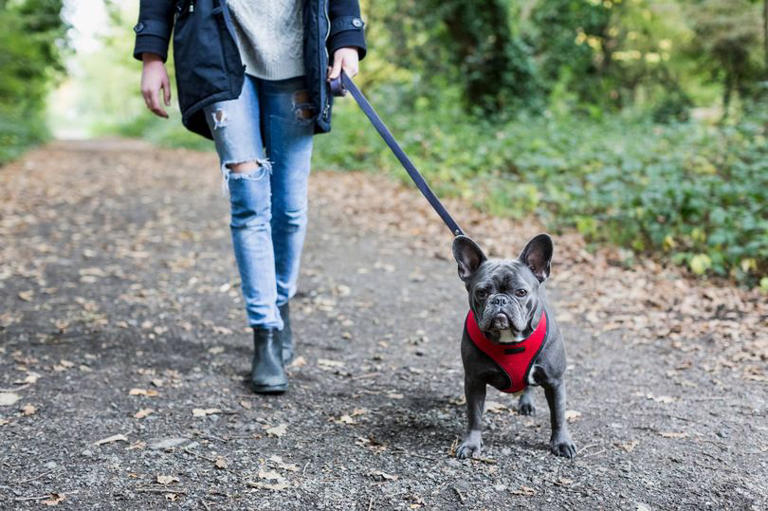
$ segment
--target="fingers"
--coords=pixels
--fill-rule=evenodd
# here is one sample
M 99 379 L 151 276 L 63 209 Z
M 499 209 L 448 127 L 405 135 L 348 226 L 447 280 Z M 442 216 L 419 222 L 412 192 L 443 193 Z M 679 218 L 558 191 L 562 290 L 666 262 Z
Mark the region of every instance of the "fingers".
M 348 76 L 353 77 L 358 73 L 358 64 L 359 66 L 358 52 L 356 48 L 340 48 L 334 52 L 334 57 L 333 66 L 328 68 L 328 81 L 338 77 L 342 69 L 343 69 Z
M 328 79 L 331 80 L 337 78 L 340 74 L 342 67 L 342 59 L 337 52 L 334 56 L 334 60 L 333 65 L 329 72 Z
M 164 100 L 165 106 L 169 107 L 171 103 L 171 93 L 169 80 L 166 74 L 162 82 L 162 86 L 164 95 Z
M 158 89 L 152 90 L 143 92 L 145 102 L 149 110 L 153 112 L 156 115 L 164 118 L 168 118 L 167 112 L 161 107 L 159 91 Z
M 342 66 L 344 70 L 348 76 L 353 77 L 358 74 L 358 63 L 357 59 L 346 59 Z
M 359 62 L 358 53 L 357 49 L 353 48 L 345 48 L 342 54 L 342 67 L 348 76 L 353 77 L 358 74 L 358 68 Z

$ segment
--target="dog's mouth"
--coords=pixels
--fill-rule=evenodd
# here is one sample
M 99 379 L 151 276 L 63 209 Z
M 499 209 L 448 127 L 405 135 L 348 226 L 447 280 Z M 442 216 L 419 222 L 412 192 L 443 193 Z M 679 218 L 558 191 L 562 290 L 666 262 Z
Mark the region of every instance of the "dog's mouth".
M 508 316 L 502 312 L 498 312 L 493 318 L 490 325 L 492 329 L 499 331 L 510 329 L 511 325 L 511 322 Z
M 513 322 L 507 314 L 499 310 L 492 318 L 486 322 L 487 326 L 485 330 L 493 333 L 493 336 L 499 340 L 495 341 L 499 344 L 515 344 L 524 341 L 526 338 L 521 331 L 517 331 Z

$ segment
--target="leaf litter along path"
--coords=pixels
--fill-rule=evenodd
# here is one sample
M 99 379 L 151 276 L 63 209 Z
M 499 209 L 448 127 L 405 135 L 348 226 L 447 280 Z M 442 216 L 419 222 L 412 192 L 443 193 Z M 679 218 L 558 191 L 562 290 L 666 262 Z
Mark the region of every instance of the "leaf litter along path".
M 768 427 L 766 401 L 766 308 L 764 296 L 721 285 L 697 283 L 649 261 L 624 269 L 616 251 L 588 252 L 577 234 L 558 235 L 550 290 L 565 332 L 569 359 L 567 378 L 571 431 L 580 452 L 572 461 L 548 454 L 548 414 L 542 391 L 536 394 L 537 417 L 516 416 L 515 399 L 489 388 L 483 459 L 459 461 L 451 453 L 465 426 L 459 342 L 466 298 L 449 256 L 451 238 L 415 190 L 372 175 L 317 172 L 311 177 L 311 218 L 299 294 L 292 305 L 300 362 L 290 369 L 291 389 L 282 398 L 252 395 L 246 384 L 251 351 L 230 244 L 226 200 L 221 196 L 215 155 L 181 150 L 161 150 L 133 140 L 51 143 L 0 171 L 0 508 L 131 509 L 173 507 L 195 509 L 496 509 L 522 507 L 545 509 L 764 509 L 768 503 Z M 447 204 L 466 230 L 493 254 L 515 255 L 525 240 L 542 226 L 487 217 L 456 200 Z

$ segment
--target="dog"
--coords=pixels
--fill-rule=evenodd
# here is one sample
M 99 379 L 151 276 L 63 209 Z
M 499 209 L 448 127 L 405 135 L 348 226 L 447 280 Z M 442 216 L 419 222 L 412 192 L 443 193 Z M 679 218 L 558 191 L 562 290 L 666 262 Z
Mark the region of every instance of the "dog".
M 470 309 L 465 322 L 461 345 L 461 352 L 465 376 L 465 388 L 468 422 L 467 432 L 456 452 L 458 458 L 477 457 L 483 447 L 481 431 L 487 384 L 501 391 L 515 393 L 522 391 L 518 404 L 518 413 L 531 416 L 535 411 L 532 395 L 533 386 L 543 386 L 550 413 L 551 426 L 550 451 L 556 455 L 571 458 L 577 453 L 565 420 L 566 394 L 564 379 L 566 357 L 563 339 L 552 312 L 547 303 L 544 284 L 549 276 L 554 244 L 548 234 L 539 234 L 529 241 L 516 260 L 488 259 L 478 245 L 469 237 L 461 235 L 454 239 L 452 249 L 458 268 L 458 274 L 467 289 Z

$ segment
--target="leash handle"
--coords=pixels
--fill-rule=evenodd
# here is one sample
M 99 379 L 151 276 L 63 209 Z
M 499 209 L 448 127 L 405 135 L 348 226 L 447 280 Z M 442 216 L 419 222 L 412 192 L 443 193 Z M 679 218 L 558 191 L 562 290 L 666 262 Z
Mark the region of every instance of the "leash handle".
M 342 69 L 340 76 L 330 81 L 330 88 L 333 96 L 344 96 L 349 92 L 363 111 L 379 134 L 395 155 L 405 169 L 420 191 L 443 221 L 454 236 L 464 235 L 464 232 L 448 212 L 403 150 L 399 145 L 387 127 L 349 76 Z

